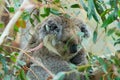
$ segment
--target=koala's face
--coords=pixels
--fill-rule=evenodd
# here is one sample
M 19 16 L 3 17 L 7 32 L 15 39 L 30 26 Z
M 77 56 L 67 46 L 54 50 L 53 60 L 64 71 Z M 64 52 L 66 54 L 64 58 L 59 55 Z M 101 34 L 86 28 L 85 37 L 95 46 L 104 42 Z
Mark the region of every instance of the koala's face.
M 65 60 L 69 60 L 70 59 L 77 54 L 78 51 L 79 53 L 79 49 L 80 50 L 78 46 L 81 45 L 82 39 L 83 38 L 89 37 L 89 33 L 86 27 L 86 26 L 81 20 L 77 19 L 73 19 L 67 18 L 63 16 L 58 16 L 52 15 L 46 19 L 43 23 L 41 27 L 40 32 L 41 34 L 39 35 L 43 37 L 40 38 L 43 38 L 43 40 L 46 35 L 50 35 L 51 34 L 56 36 L 56 45 L 54 45 L 54 46 L 60 54 Z M 80 36 L 79 35 L 80 31 L 81 32 L 83 33 L 82 37 Z

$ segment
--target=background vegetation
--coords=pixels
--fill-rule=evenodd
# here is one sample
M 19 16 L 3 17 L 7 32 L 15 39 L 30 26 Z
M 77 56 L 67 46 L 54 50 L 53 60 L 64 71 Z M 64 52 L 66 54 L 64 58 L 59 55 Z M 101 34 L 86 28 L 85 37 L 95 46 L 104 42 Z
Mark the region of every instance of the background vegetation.
M 89 54 L 88 53 L 89 64 L 84 66 L 80 66 L 70 65 L 72 69 L 76 69 L 79 71 L 85 72 L 88 79 L 89 80 L 89 73 L 90 71 L 101 70 L 103 74 L 99 74 L 96 79 L 100 77 L 101 80 L 120 80 L 120 62 L 119 64 L 120 58 L 120 0 L 60 0 L 23 0 L 0 0 L 0 30 L 1 34 L 0 39 L 0 79 L 3 80 L 11 80 L 12 75 L 13 76 L 17 76 L 17 80 L 29 80 L 29 79 L 25 74 L 24 69 L 27 69 L 15 65 L 16 61 L 16 59 L 20 51 L 22 51 L 22 46 L 21 44 L 26 42 L 21 42 L 20 38 L 24 37 L 27 33 L 23 34 L 22 37 L 18 34 L 21 34 L 21 30 L 26 30 L 27 28 L 30 32 L 31 27 L 26 27 L 28 26 L 27 24 L 31 25 L 33 29 L 34 28 L 36 24 L 36 22 L 40 23 L 43 19 L 51 14 L 58 15 L 64 14 L 67 17 L 78 17 L 85 21 L 90 27 L 91 33 L 91 37 L 89 41 L 85 40 L 83 44 L 86 46 L 86 50 L 87 50 Z M 62 72 L 60 73 L 59 73 L 55 76 L 54 80 L 62 80 L 65 74 L 66 73 Z M 13 68 L 14 70 L 14 68 L 20 71 L 16 74 L 14 74 Z M 21 61 L 22 62 L 19 62 L 20 65 L 24 65 L 25 63 Z M 34 11 L 37 9 L 37 12 Z

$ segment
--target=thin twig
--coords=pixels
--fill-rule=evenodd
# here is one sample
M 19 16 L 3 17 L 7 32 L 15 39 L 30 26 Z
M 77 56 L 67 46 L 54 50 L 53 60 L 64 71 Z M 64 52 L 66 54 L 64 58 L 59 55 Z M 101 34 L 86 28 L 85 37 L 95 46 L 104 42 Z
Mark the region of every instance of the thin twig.
M 10 31 L 10 30 L 14 25 L 21 15 L 25 9 L 25 5 L 31 2 L 28 1 L 30 0 L 24 0 L 22 4 L 16 13 L 7 25 L 5 29 L 0 38 L 0 45 L 2 45 L 2 43 L 3 43 L 5 38 L 9 35 Z
M 44 66 L 43 64 L 36 60 L 28 54 L 26 53 L 27 52 L 19 48 L 13 46 L 3 45 L 5 46 L 17 49 L 19 50 L 32 60 L 37 64 L 43 68 L 50 76 L 54 77 L 55 75 Z

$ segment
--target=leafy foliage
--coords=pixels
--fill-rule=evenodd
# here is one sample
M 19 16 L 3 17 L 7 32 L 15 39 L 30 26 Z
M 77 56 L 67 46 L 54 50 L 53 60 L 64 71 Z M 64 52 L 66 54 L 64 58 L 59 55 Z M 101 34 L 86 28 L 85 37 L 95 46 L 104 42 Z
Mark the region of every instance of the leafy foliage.
M 42 18 L 44 18 L 52 14 L 60 16 L 58 15 L 63 15 L 69 18 L 71 17 L 71 14 L 66 10 L 72 9 L 76 10 L 77 9 L 84 9 L 87 13 L 87 17 L 90 21 L 92 18 L 96 21 L 97 25 L 99 24 L 100 26 L 97 26 L 93 32 L 93 43 L 95 44 L 97 41 L 99 33 L 99 27 L 105 29 L 105 33 L 107 34 L 107 37 L 112 37 L 114 41 L 113 45 L 116 46 L 120 45 L 120 7 L 120 0 L 110 0 L 107 2 L 104 0 L 78 0 L 78 3 L 72 3 L 69 8 L 62 4 L 63 3 L 59 0 L 35 0 L 35 2 L 40 3 L 45 3 L 41 6 L 43 7 L 38 7 L 38 11 L 39 11 L 37 15 L 32 12 L 34 12 L 34 10 L 30 12 L 26 10 L 23 13 L 14 26 L 14 30 L 15 32 L 19 32 L 20 27 L 21 28 L 25 29 L 26 27 L 27 21 L 29 21 L 33 27 L 37 24 L 34 24 L 35 20 L 35 19 L 39 22 L 43 21 L 42 20 Z M 94 71 L 94 68 L 103 72 L 103 74 L 99 75 L 101 79 L 102 80 L 120 80 L 120 62 L 119 64 L 120 59 L 118 55 L 119 55 L 120 52 L 118 51 L 119 52 L 115 54 L 115 56 L 108 57 L 104 57 L 104 58 L 93 55 L 89 55 L 89 63 L 88 65 L 80 66 L 76 66 L 72 64 L 70 64 L 71 69 L 74 70 L 81 72 L 85 72 L 85 77 L 89 80 L 90 71 Z M 25 74 L 25 70 L 20 66 L 23 66 L 27 63 L 20 61 L 19 62 L 20 67 L 15 65 L 17 56 L 19 51 L 13 50 L 11 52 L 11 48 L 10 46 L 6 48 L 5 46 L 1 46 L 0 49 L 0 67 L 3 67 L 1 68 L 0 69 L 0 79 L 9 80 L 10 80 L 11 76 L 15 76 L 16 78 L 16 80 L 29 80 L 29 79 Z M 12 8 L 9 4 L 9 7 L 4 9 L 7 9 L 8 13 L 12 14 L 16 14 L 15 13 L 21 4 L 20 4 L 19 0 L 13 0 L 13 2 L 14 6 Z M 53 79 L 54 80 L 63 80 L 63 79 L 66 74 L 66 72 L 61 72 L 57 74 L 56 75 Z M 108 26 L 114 22 L 117 22 L 115 26 L 116 27 L 110 28 Z M 18 71 L 17 75 L 10 74 L 13 73 L 14 68 L 18 70 Z M 5 27 L 5 24 L 2 22 L 0 22 L 0 27 L 1 29 Z M 13 44 L 11 43 L 15 41 L 11 39 L 13 41 L 7 42 L 4 44 L 11 45 Z M 58 54 L 56 50 L 50 46 L 52 51 L 53 51 L 57 54 Z M 47 37 L 45 41 L 44 43 L 48 42 L 47 41 Z M 47 43 L 49 44 L 45 44 L 45 46 L 50 44 L 52 43 Z M 35 18 L 31 17 L 33 13 L 34 17 Z M 43 10 L 43 11 L 40 10 L 44 9 Z M 51 1 L 53 2 L 48 2 Z M 1 0 L 0 1 L 1 3 Z

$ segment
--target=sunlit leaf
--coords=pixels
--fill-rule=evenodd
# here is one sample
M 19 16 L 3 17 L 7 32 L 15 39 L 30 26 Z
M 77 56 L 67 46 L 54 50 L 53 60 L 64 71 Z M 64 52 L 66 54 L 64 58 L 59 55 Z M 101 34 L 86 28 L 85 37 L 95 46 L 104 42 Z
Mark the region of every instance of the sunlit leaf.
M 79 72 L 84 71 L 90 67 L 92 66 L 90 65 L 82 65 L 77 67 L 78 71 L 81 71 Z
M 58 52 L 56 48 L 52 45 L 52 40 L 55 39 L 53 35 L 48 35 L 47 37 L 46 35 L 43 41 L 45 47 L 50 51 L 51 51 L 56 54 L 60 56 L 61 56 Z
M 95 10 L 95 6 L 93 0 L 88 0 L 88 7 L 89 5 L 88 10 L 88 18 L 91 19 L 92 15 L 94 19 L 98 22 L 99 22 L 99 20 Z
M 15 12 L 14 7 L 9 7 L 9 11 L 11 12 Z
M 29 20 L 30 16 L 30 13 L 25 11 L 24 11 L 22 15 L 21 15 L 23 20 Z
M 61 1 L 59 0 L 54 0 L 54 2 L 59 3 Z
M 4 28 L 4 23 L 2 22 L 0 22 L 0 28 Z
M 88 11 L 88 7 L 86 5 L 83 0 L 79 0 L 81 4 L 85 10 L 86 11 Z
M 60 14 L 62 13 L 57 10 L 53 8 L 50 8 L 50 12 L 53 14 L 58 15 L 62 15 Z
M 74 4 L 70 6 L 72 7 L 70 8 L 80 8 L 79 4 Z
M 108 27 L 109 23 L 110 25 L 115 19 L 116 21 L 116 18 L 114 14 L 114 12 L 110 14 L 107 19 L 103 22 L 102 27 L 104 28 Z
M 45 6 L 44 11 L 44 12 L 40 14 L 43 18 L 44 17 L 49 16 L 50 12 L 50 8 L 46 8 Z
M 21 70 L 20 72 L 20 76 L 21 80 L 27 80 L 24 70 Z
M 16 22 L 15 26 L 16 24 L 16 27 L 21 28 L 26 28 L 26 22 L 24 20 L 20 19 Z
M 114 9 L 107 9 L 99 15 L 102 17 L 103 17 L 111 11 Z
M 53 79 L 54 80 L 64 80 L 65 74 L 67 73 L 63 72 L 60 72 L 56 75 L 55 76 Z
M 14 31 L 19 32 L 19 28 L 15 25 L 14 27 Z
M 118 11 L 118 15 L 120 18 L 120 8 Z

